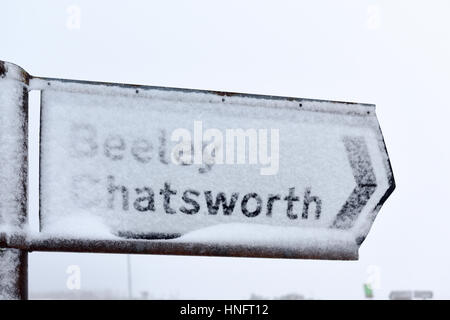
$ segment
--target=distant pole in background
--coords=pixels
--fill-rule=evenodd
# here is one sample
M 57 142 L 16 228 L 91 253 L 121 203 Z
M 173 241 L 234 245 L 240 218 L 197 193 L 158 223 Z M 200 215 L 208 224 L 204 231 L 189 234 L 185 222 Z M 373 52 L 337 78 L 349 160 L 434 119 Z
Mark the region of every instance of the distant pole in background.
M 127 273 L 128 291 L 128 299 L 132 300 L 132 282 L 131 265 L 131 258 L 129 254 L 127 254 Z

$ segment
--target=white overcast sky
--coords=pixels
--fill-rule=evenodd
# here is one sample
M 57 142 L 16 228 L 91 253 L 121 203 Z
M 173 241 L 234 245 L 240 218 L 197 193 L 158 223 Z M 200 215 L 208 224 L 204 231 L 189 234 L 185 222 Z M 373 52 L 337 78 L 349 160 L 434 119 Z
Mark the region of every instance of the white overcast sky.
M 360 249 L 360 260 L 355 262 L 154 256 L 132 256 L 134 295 L 146 290 L 155 298 L 247 298 L 253 293 L 271 297 L 295 292 L 313 298 L 364 298 L 362 285 L 369 276 L 368 269 L 372 264 L 381 270 L 381 287 L 375 291 L 376 298 L 387 298 L 391 290 L 432 290 L 436 298 L 450 298 L 450 214 L 449 210 L 450 114 L 448 95 L 450 88 L 450 1 L 360 1 L 170 1 L 1 1 L 0 38 L 0 59 L 18 64 L 33 75 L 54 77 L 216 90 L 374 103 L 391 159 L 397 188 L 381 210 L 367 239 Z M 75 264 L 81 266 L 82 290 L 108 289 L 126 295 L 126 259 L 122 255 L 31 253 L 30 258 L 30 291 L 66 291 L 67 267 Z M 79 29 L 69 22 L 71 5 L 79 9 L 81 14 Z M 34 192 L 38 156 L 32 147 L 31 166 Z M 37 212 L 36 196 L 31 196 L 31 215 Z M 31 111 L 31 127 L 36 128 L 36 111 Z

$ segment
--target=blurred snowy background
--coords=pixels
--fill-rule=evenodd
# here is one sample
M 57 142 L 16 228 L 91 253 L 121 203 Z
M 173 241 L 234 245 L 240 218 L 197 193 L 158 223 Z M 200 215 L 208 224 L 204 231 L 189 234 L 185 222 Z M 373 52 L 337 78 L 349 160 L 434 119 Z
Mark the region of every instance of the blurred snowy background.
M 360 260 L 355 262 L 156 256 L 131 256 L 132 294 L 133 298 L 231 299 L 297 297 L 320 299 L 366 298 L 371 292 L 375 299 L 388 299 L 392 291 L 430 290 L 436 298 L 450 298 L 450 238 L 449 189 L 450 137 L 448 93 L 450 89 L 450 2 L 445 0 L 417 1 L 364 1 L 360 0 L 278 1 L 16 1 L 1 2 L 0 37 L 0 59 L 18 64 L 33 75 L 66 78 L 218 90 L 323 99 L 374 103 L 392 162 L 397 188 L 381 211 L 360 251 Z M 31 253 L 30 258 L 30 298 L 64 297 L 113 298 L 128 296 L 126 255 Z M 37 188 L 37 167 L 38 102 L 32 94 L 30 117 L 30 223 L 36 226 L 38 209 Z

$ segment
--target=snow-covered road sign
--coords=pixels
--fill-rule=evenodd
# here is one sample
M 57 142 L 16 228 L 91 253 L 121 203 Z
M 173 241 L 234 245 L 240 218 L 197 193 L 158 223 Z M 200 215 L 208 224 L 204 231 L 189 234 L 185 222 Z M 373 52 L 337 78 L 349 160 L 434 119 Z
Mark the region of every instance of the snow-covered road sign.
M 334 259 L 357 259 L 359 247 L 367 235 L 377 213 L 395 186 L 387 152 L 375 113 L 375 105 L 306 99 L 159 87 L 141 86 L 32 77 L 28 89 L 41 91 L 40 188 L 40 234 L 8 239 L 8 246 L 32 250 L 111 252 Z

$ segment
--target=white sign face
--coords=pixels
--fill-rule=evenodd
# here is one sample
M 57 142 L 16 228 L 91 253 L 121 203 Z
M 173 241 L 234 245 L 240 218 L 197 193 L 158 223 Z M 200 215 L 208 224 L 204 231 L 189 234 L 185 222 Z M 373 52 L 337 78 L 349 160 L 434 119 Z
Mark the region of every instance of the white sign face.
M 169 241 L 204 242 L 220 245 L 237 244 L 244 246 L 270 246 L 277 248 L 335 247 L 359 246 L 368 232 L 378 210 L 393 188 L 393 178 L 373 105 L 366 105 L 299 99 L 244 95 L 226 95 L 210 92 L 165 88 L 121 86 L 53 80 L 42 89 L 41 145 L 41 231 L 45 233 L 95 238 L 175 239 Z

